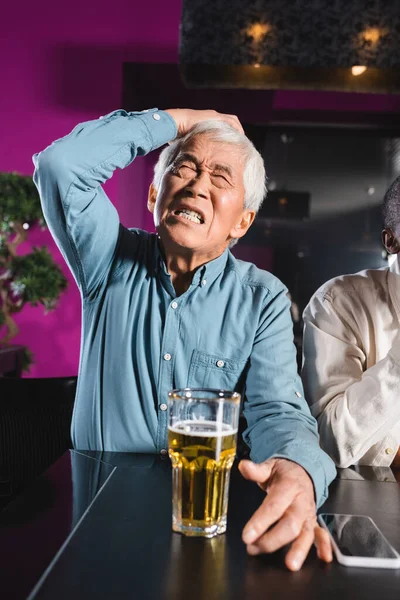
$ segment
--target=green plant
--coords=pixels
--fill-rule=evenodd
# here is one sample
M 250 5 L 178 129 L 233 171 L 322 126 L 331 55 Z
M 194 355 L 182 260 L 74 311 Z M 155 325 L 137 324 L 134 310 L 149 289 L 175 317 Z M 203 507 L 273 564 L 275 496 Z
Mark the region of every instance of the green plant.
M 34 307 L 41 303 L 47 311 L 54 309 L 62 292 L 67 286 L 67 281 L 61 270 L 56 264 L 45 246 L 39 248 L 33 247 L 31 253 L 20 256 L 17 255 L 17 249 L 20 244 L 27 240 L 30 227 L 34 225 L 45 226 L 38 193 L 31 177 L 24 176 L 14 173 L 0 173 L 0 330 L 6 331 L 0 339 L 1 343 L 8 344 L 11 339 L 16 336 L 19 330 L 13 315 L 21 311 L 27 303 Z M 26 350 L 25 367 L 27 371 L 33 359 L 30 351 Z

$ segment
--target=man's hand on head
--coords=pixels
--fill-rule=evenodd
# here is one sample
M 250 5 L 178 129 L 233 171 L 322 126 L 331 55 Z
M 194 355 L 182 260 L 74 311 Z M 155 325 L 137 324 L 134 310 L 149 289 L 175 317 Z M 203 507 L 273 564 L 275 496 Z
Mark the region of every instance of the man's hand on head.
M 316 545 L 318 557 L 325 562 L 332 562 L 332 549 L 328 533 L 317 525 L 313 483 L 306 471 L 296 463 L 285 459 L 273 458 L 259 464 L 246 460 L 240 461 L 239 470 L 245 478 L 256 482 L 268 495 L 246 525 L 243 531 L 243 540 L 246 544 L 248 553 L 254 555 L 273 552 L 290 543 L 291 547 L 286 556 L 285 561 L 287 567 L 294 571 L 300 569 L 313 543 Z
M 168 109 L 164 111 L 169 114 L 174 120 L 177 126 L 178 132 L 178 137 L 185 135 L 189 130 L 197 124 L 203 121 L 214 120 L 219 120 L 227 123 L 242 134 L 244 133 L 243 129 L 237 116 L 219 113 L 214 110 L 203 110 L 181 109 Z

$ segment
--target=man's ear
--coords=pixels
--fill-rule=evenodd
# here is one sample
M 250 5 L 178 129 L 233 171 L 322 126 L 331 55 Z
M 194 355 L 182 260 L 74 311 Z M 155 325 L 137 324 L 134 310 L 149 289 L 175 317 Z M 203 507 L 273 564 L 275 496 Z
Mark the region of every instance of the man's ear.
M 389 254 L 396 254 L 400 252 L 400 242 L 396 236 L 390 228 L 385 228 L 382 232 L 381 236 L 382 242 L 386 249 Z
M 148 209 L 152 214 L 154 213 L 154 209 L 157 197 L 157 191 L 155 188 L 154 183 L 151 183 L 149 188 L 147 205 Z
M 230 239 L 237 239 L 243 237 L 246 233 L 252 224 L 256 216 L 256 212 L 252 210 L 244 210 L 237 224 L 231 229 L 230 234 Z

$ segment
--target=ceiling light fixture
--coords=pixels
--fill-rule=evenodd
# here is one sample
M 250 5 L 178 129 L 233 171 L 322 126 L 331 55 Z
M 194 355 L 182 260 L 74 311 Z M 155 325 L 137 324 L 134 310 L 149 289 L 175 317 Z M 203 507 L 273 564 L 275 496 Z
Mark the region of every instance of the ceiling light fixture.
M 255 42 L 260 42 L 269 32 L 271 28 L 267 23 L 256 23 L 252 25 L 247 29 L 247 34 L 251 37 L 252 37 Z
M 354 76 L 358 76 L 362 74 L 366 71 L 367 67 L 366 66 L 356 65 L 351 68 L 352 75 Z

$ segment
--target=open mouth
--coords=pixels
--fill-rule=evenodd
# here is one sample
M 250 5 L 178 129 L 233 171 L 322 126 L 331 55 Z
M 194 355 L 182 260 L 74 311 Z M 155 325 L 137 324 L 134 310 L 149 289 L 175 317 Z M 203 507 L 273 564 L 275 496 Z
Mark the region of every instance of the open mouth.
M 197 212 L 193 210 L 185 209 L 180 209 L 175 211 L 174 210 L 174 214 L 181 217 L 185 218 L 187 220 L 197 224 L 203 224 L 204 220 L 201 215 Z

